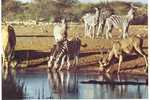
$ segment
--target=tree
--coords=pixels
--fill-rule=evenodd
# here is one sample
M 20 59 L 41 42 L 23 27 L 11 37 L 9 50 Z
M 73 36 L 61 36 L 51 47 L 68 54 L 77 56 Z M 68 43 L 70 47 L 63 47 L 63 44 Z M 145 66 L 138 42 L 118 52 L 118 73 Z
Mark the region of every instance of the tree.
M 49 19 L 51 15 L 51 18 L 59 17 L 62 16 L 67 17 L 65 16 L 72 12 L 72 11 L 71 9 L 73 5 L 77 3 L 77 0 L 34 0 L 33 3 L 34 6 L 31 7 L 32 11 L 37 11 L 33 13 L 35 14 L 33 15 L 35 15 L 37 19 L 44 18 Z
M 13 17 L 14 17 L 16 13 L 22 12 L 22 10 L 20 6 L 21 4 L 21 2 L 13 0 L 2 0 L 2 18 L 6 17 L 4 18 L 9 19 L 13 19 Z

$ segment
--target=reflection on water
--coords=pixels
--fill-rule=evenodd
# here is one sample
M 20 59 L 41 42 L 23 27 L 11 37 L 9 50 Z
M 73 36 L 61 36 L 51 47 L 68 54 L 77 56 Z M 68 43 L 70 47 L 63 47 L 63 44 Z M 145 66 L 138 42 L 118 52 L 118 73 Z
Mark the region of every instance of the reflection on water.
M 14 76 L 17 82 L 19 83 L 18 81 L 24 82 L 24 84 L 26 88 L 24 89 L 25 95 L 24 97 L 27 98 L 52 98 L 74 98 L 78 99 L 79 98 L 81 99 L 86 98 L 90 99 L 91 98 L 107 99 L 112 98 L 131 98 L 129 99 L 136 98 L 148 98 L 148 86 L 146 85 L 138 85 L 140 84 L 134 85 L 123 85 L 103 84 L 83 84 L 80 82 L 89 80 L 106 81 L 110 81 L 115 80 L 122 81 L 120 77 L 115 79 L 110 78 L 110 76 L 108 75 L 98 75 L 79 73 L 73 73 L 65 72 L 59 71 L 61 72 L 36 72 L 38 73 L 32 72 L 16 72 L 15 76 Z M 140 79 L 138 80 L 134 78 L 129 80 L 136 81 L 145 81 L 144 79 Z M 125 81 L 126 79 L 122 80 Z

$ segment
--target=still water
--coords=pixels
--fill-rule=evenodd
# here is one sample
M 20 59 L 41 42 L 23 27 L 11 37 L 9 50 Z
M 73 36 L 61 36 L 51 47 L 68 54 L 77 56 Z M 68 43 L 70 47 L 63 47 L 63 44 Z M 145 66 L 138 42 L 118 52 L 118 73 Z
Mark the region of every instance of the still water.
M 46 72 L 48 71 L 42 72 L 22 72 L 18 71 L 20 72 L 16 72 L 14 76 L 15 79 L 18 84 L 22 84 L 23 83 L 25 87 L 23 89 L 25 94 L 24 98 L 27 99 L 35 99 L 39 98 L 46 99 L 51 99 L 53 98 L 58 99 L 62 98 L 65 99 L 69 98 L 84 99 L 115 99 L 120 98 L 120 99 L 124 98 L 128 99 L 127 98 L 133 99 L 134 98 L 136 99 L 145 98 L 143 99 L 148 98 L 148 85 L 139 85 L 141 84 L 133 85 L 123 85 L 103 84 L 84 84 L 81 82 L 91 80 L 103 81 L 107 81 L 110 77 L 111 76 L 93 74 L 85 73 L 78 73 L 62 72 L 63 71 L 57 72 Z M 145 79 L 141 78 L 142 79 L 131 78 L 133 79 L 127 79 L 131 81 L 141 82 L 145 82 Z M 120 81 L 121 80 L 117 78 L 113 78 L 113 80 L 118 80 Z

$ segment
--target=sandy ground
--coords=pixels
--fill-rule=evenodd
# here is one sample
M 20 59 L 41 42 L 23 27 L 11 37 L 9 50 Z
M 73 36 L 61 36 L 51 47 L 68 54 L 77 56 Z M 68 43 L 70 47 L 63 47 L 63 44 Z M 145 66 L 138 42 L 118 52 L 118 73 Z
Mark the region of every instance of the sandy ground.
M 19 61 L 18 68 L 36 69 L 40 69 L 47 68 L 47 66 L 46 65 L 43 67 L 44 64 L 47 64 L 47 61 L 49 53 L 49 49 L 53 46 L 54 40 L 54 38 L 52 32 L 53 27 L 51 25 L 47 26 L 14 26 L 16 33 L 17 40 L 16 49 L 16 59 Z M 85 72 L 90 71 L 94 71 L 99 72 L 99 66 L 97 62 L 98 62 L 100 54 L 99 53 L 100 49 L 103 48 L 110 49 L 112 45 L 112 41 L 119 39 L 117 38 L 120 32 L 118 30 L 114 29 L 112 33 L 113 38 L 109 41 L 105 39 L 98 38 L 94 39 L 86 38 L 83 37 L 84 26 L 82 25 L 69 25 L 69 31 L 68 29 L 69 38 L 75 35 L 73 34 L 75 33 L 79 33 L 81 37 L 82 43 L 86 43 L 87 47 L 85 48 L 81 47 L 81 51 L 79 65 L 78 67 L 72 67 L 71 70 L 73 70 L 76 68 L 81 71 Z M 137 56 L 134 52 L 133 55 L 129 55 L 125 56 L 124 62 L 122 64 L 121 69 L 121 73 L 128 73 L 141 74 L 145 74 L 142 69 L 145 67 L 145 63 L 143 58 L 141 56 Z M 136 34 L 142 34 L 144 40 L 143 45 L 143 49 L 146 54 L 148 54 L 148 30 L 148 26 L 144 25 L 133 25 L 129 27 L 129 35 Z M 113 67 L 112 68 L 111 72 L 115 72 L 117 70 L 118 60 L 116 59 L 112 59 L 114 60 L 114 64 L 109 67 Z

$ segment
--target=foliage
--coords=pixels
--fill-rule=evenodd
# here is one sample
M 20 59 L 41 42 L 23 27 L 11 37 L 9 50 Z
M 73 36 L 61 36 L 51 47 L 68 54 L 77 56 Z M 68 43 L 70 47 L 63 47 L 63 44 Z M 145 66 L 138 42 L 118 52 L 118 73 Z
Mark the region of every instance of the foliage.
M 118 1 L 114 2 L 102 3 L 93 4 L 89 3 L 82 3 L 77 0 L 33 0 L 33 2 L 29 3 L 22 3 L 18 1 L 12 0 L 7 0 L 7 3 L 6 0 L 2 0 L 2 17 L 11 20 L 17 19 L 22 20 L 26 20 L 33 19 L 37 21 L 52 21 L 56 18 L 66 17 L 68 21 L 79 21 L 82 15 L 83 16 L 85 13 L 90 12 L 94 12 L 94 11 L 93 7 L 97 7 L 101 9 L 101 8 L 106 7 L 113 9 L 114 13 L 121 15 L 125 15 L 129 9 L 130 7 L 130 3 Z M 147 15 L 147 4 L 137 3 L 133 3 L 141 9 L 138 9 L 136 14 L 136 18 Z

